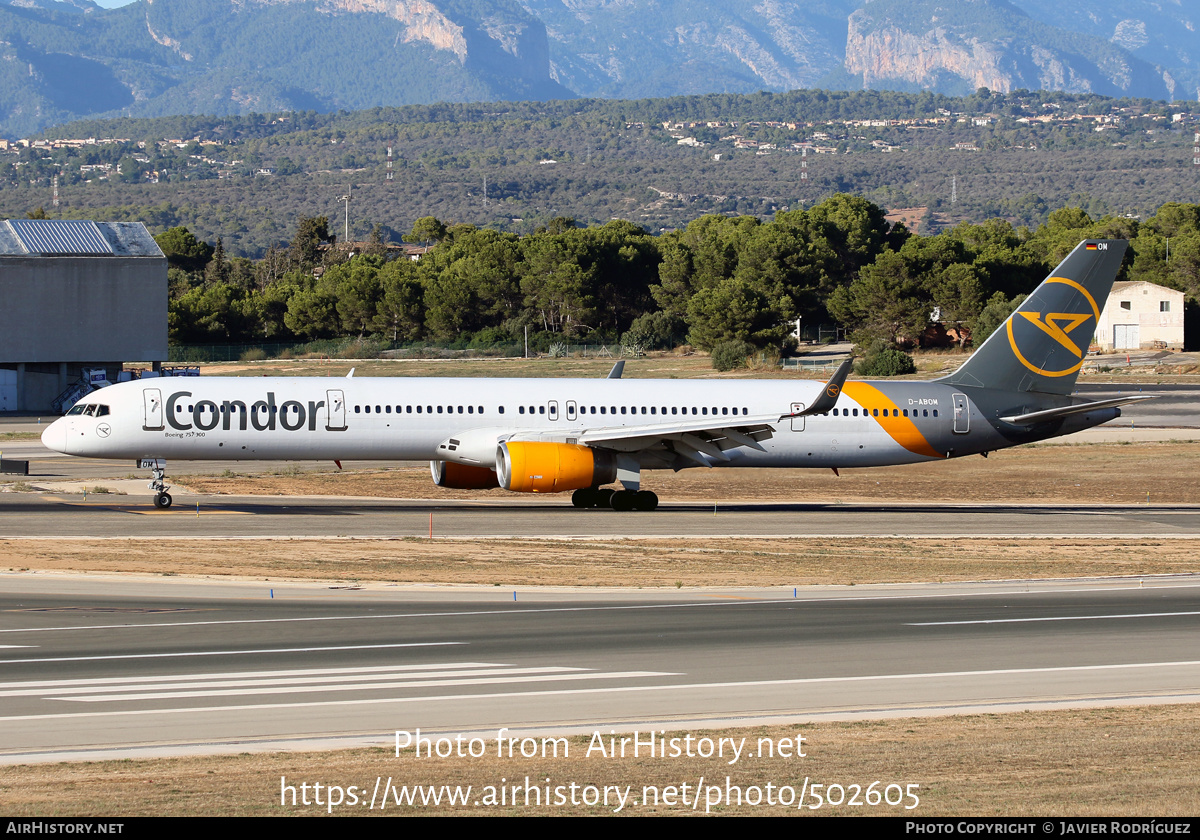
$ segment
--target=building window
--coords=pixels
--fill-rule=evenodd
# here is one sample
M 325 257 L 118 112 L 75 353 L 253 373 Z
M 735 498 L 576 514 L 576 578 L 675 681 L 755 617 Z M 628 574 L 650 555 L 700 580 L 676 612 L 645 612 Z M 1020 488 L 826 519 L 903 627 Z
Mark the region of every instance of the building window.
M 1124 310 L 1131 310 L 1131 301 L 1120 301 L 1120 308 Z
M 1160 312 L 1170 312 L 1170 301 L 1160 301 Z

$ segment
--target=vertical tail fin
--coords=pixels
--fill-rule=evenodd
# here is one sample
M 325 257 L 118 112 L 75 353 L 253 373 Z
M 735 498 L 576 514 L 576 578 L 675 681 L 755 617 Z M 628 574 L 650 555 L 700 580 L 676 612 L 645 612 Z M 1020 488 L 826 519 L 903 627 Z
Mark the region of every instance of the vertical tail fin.
M 1128 243 L 1123 240 L 1088 240 L 1079 244 L 996 331 L 975 352 L 959 370 L 939 381 L 961 387 L 984 387 L 1018 392 L 1031 391 L 1053 394 L 1071 394 L 1098 324 L 1099 317 L 1121 265 Z

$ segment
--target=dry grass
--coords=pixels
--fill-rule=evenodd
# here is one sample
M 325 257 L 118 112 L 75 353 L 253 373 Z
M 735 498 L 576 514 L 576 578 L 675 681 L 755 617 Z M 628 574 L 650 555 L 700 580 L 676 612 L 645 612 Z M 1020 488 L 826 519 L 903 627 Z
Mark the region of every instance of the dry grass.
M 624 814 L 688 814 L 695 785 L 702 776 L 706 785 L 767 786 L 815 784 L 868 785 L 875 781 L 918 784 L 919 807 L 909 812 L 900 807 L 844 807 L 799 813 L 910 816 L 1178 816 L 1200 812 L 1200 706 L 1188 705 L 1008 714 L 691 731 L 694 736 L 747 738 L 747 755 L 762 736 L 778 740 L 803 734 L 805 758 L 747 758 L 732 766 L 718 758 L 586 758 L 589 737 L 570 738 L 568 759 L 415 758 L 410 750 L 366 749 L 321 753 L 295 753 L 0 767 L 0 799 L 8 816 L 172 816 L 324 814 L 327 808 L 281 806 L 281 777 L 298 789 L 301 783 L 360 787 L 368 800 L 378 778 L 400 785 L 472 785 L 472 800 L 486 796 L 485 785 L 534 783 L 631 786 L 639 804 Z M 613 806 L 526 807 L 389 807 L 392 814 L 610 814 Z M 689 783 L 689 806 L 642 806 L 643 785 L 678 786 Z M 743 806 L 717 808 L 719 814 L 796 815 L 796 808 Z M 362 816 L 371 813 L 362 805 L 334 811 Z
M 280 580 L 473 584 L 504 586 L 755 587 L 906 582 L 1124 576 L 1195 573 L 1200 552 L 1200 539 L 1055 540 L 862 538 L 836 541 L 788 539 L 619 539 L 582 541 L 519 539 L 406 538 L 402 539 L 207 540 L 0 540 L 0 556 L 8 569 L 185 575 Z
M 206 364 L 201 366 L 204 375 L 241 376 L 344 376 L 353 366 L 356 376 L 450 377 L 564 377 L 603 378 L 618 359 L 611 357 L 573 357 L 566 358 L 384 359 L 360 360 L 326 359 L 282 359 L 251 362 Z M 656 378 L 747 378 L 769 379 L 827 378 L 829 372 L 806 373 L 796 368 L 785 369 L 759 364 L 752 369 L 721 373 L 713 370 L 709 355 L 654 352 L 640 359 L 628 359 L 623 377 L 633 379 Z M 1080 384 L 1119 382 L 1169 381 L 1176 384 L 1200 382 L 1200 367 L 1195 362 L 1195 354 L 1169 355 L 1154 365 L 1124 365 L 1124 357 L 1090 359 L 1080 376 Z M 944 375 L 960 366 L 968 355 L 954 349 L 920 351 L 913 356 L 919 373 L 903 379 L 928 379 Z
M 11 441 L 30 441 L 40 439 L 40 432 L 31 432 L 0 432 L 0 442 Z

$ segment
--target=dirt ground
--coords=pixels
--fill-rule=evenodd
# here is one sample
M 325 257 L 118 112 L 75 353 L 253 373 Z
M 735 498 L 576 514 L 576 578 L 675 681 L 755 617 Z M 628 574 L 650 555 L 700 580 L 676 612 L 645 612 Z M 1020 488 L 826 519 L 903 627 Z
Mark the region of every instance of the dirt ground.
M 8 569 L 243 578 L 261 580 L 311 580 L 335 582 L 430 583 L 507 586 L 640 587 L 755 587 L 913 582 L 1190 574 L 1200 569 L 1200 539 L 1061 540 L 1057 539 L 845 539 L 832 544 L 827 540 L 779 539 L 663 539 L 611 540 L 439 539 L 156 540 L 34 540 L 0 539 L 0 563 Z
M 630 786 L 631 801 L 620 813 L 633 815 L 712 813 L 731 815 L 1037 816 L 1041 817 L 1120 816 L 1169 817 L 1200 813 L 1200 705 L 1183 705 L 1018 713 L 715 730 L 663 731 L 660 738 L 686 738 L 746 738 L 743 757 L 731 766 L 726 758 L 613 757 L 600 754 L 590 736 L 571 737 L 556 757 L 496 759 L 494 733 L 487 734 L 488 757 L 415 757 L 412 750 L 366 749 L 319 753 L 291 753 L 0 767 L 0 799 L 7 817 L 126 816 L 390 815 L 606 815 L 618 810 L 614 795 L 609 804 L 583 805 L 587 786 Z M 468 806 L 396 804 L 394 792 L 384 811 L 368 806 L 376 786 L 472 786 Z M 748 757 L 765 751 L 761 738 L 798 743 L 805 756 Z M 553 788 L 552 806 L 525 799 L 525 779 L 534 787 Z M 872 783 L 900 805 L 869 804 Z M 339 789 L 331 798 L 349 803 L 351 784 L 359 804 L 330 808 L 330 784 Z M 814 790 L 847 804 L 815 808 Z M 731 806 L 725 800 L 727 785 L 742 788 L 742 802 Z M 488 785 L 498 803 L 497 787 L 507 787 L 504 804 L 488 805 Z M 691 804 L 701 778 L 704 785 L 695 811 Z M 675 805 L 662 801 L 668 788 L 675 788 Z M 518 805 L 511 804 L 511 785 L 519 786 Z M 659 790 L 658 805 L 649 794 L 648 786 Z M 796 807 L 802 789 L 807 807 Z

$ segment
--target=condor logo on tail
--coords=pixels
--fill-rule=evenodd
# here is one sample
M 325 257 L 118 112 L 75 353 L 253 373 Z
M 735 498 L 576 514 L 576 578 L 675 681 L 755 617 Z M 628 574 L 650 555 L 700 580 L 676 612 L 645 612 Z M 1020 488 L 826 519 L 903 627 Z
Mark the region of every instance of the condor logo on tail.
M 1042 376 L 1059 377 L 1076 373 L 1081 367 L 1100 314 L 1094 297 L 1078 282 L 1065 277 L 1050 277 L 1045 284 L 1059 283 L 1068 285 L 1082 295 L 1082 300 L 1076 299 L 1081 308 L 1086 304 L 1088 312 L 1051 312 L 1019 311 L 1020 319 L 1012 316 L 1007 323 L 1008 340 L 1014 355 L 1027 369 Z M 1048 354 L 1044 349 L 1044 336 L 1049 336 L 1058 346 L 1051 345 Z M 1030 361 L 1027 354 L 1037 358 L 1046 357 L 1040 366 Z M 1090 321 L 1093 325 L 1090 330 L 1080 329 Z M 1022 344 L 1026 349 L 1026 354 L 1021 351 Z

